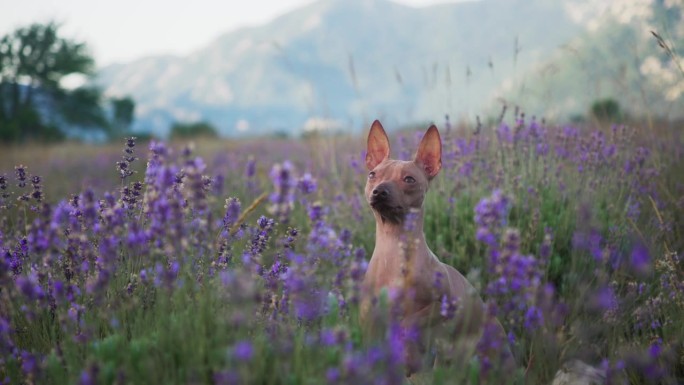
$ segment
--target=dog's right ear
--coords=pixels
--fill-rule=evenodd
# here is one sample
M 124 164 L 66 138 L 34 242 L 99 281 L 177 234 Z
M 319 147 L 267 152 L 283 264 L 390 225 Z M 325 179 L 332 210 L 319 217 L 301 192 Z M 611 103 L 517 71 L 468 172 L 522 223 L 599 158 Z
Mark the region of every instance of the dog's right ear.
M 389 140 L 386 133 L 381 124 L 378 120 L 375 120 L 370 129 L 367 142 L 367 150 L 365 162 L 368 170 L 372 170 L 383 161 L 389 158 L 390 152 L 390 147 Z

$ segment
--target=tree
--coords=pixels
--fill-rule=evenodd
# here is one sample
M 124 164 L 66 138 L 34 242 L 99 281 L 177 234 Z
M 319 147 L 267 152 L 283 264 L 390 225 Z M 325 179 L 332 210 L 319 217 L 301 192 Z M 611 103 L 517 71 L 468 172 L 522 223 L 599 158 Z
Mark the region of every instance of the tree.
M 20 140 L 30 137 L 41 137 L 55 122 L 41 122 L 41 116 L 36 105 L 39 94 L 42 103 L 40 107 L 60 114 L 66 121 L 78 123 L 97 124 L 106 123 L 99 105 L 101 97 L 97 89 L 81 89 L 71 92 L 61 88 L 60 81 L 66 75 L 75 74 L 92 75 L 94 68 L 94 61 L 89 54 L 85 43 L 76 42 L 59 36 L 59 25 L 51 22 L 46 24 L 33 24 L 18 29 L 0 39 L 0 138 L 12 138 Z M 86 115 L 80 115 L 86 110 Z M 27 115 L 32 118 L 26 120 Z
M 614 123 L 622 119 L 622 114 L 621 109 L 619 104 L 616 100 L 609 98 L 595 101 L 591 107 L 591 113 L 593 117 L 600 121 L 612 122 Z
M 98 88 L 92 87 L 80 87 L 68 93 L 58 93 L 56 96 L 56 101 L 61 114 L 64 119 L 71 123 L 83 126 L 92 126 L 97 127 L 106 128 L 110 125 L 101 106 L 102 94 Z
M 134 119 L 135 103 L 133 99 L 129 97 L 124 97 L 120 98 L 112 98 L 110 101 L 112 108 L 112 124 L 111 122 L 112 135 L 116 136 L 125 134 L 129 131 Z
M 177 122 L 172 125 L 170 135 L 172 139 L 186 138 L 202 136 L 203 137 L 218 137 L 216 128 L 209 123 L 205 122 L 185 123 L 181 123 Z

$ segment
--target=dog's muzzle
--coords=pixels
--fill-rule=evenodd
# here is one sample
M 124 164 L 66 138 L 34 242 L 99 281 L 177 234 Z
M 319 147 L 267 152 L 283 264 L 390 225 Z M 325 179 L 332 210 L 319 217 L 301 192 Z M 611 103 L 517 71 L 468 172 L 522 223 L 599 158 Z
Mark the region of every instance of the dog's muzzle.
M 378 185 L 371 193 L 370 203 L 372 207 L 373 207 L 387 203 L 390 196 L 389 191 L 387 187 L 382 185 Z
M 401 223 L 405 215 L 405 209 L 400 205 L 395 205 L 391 198 L 390 189 L 386 186 L 382 184 L 372 190 L 369 203 L 372 208 L 381 215 L 383 221 L 388 221 L 396 224 Z

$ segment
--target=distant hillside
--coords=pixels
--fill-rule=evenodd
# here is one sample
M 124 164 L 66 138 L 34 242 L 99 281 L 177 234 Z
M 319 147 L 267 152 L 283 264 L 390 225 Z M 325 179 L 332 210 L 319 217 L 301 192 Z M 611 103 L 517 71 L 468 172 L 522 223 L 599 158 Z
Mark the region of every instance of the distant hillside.
M 400 5 L 384 0 L 323 0 L 286 14 L 265 25 L 228 32 L 203 49 L 185 57 L 151 57 L 102 69 L 98 81 L 110 95 L 132 95 L 137 103 L 138 129 L 149 129 L 165 135 L 172 120 L 208 120 L 225 135 L 282 131 L 297 134 L 308 120 L 322 122 L 333 120 L 343 127 L 360 128 L 363 123 L 377 117 L 385 118 L 389 126 L 420 120 L 441 120 L 445 112 L 460 117 L 478 111 L 492 96 L 504 80 L 531 70 L 534 64 L 547 57 L 561 45 L 581 32 L 582 26 L 572 21 L 557 0 L 487 0 L 414 8 Z
M 684 67 L 684 60 L 681 56 L 684 51 L 684 3 L 654 1 L 649 4 L 641 2 L 625 3 L 623 7 L 616 7 L 613 13 L 607 11 L 601 19 L 586 20 L 587 29 L 564 45 L 545 60 L 531 70 L 506 80 L 496 92 L 498 96 L 512 104 L 523 106 L 529 113 L 551 117 L 566 118 L 573 115 L 586 113 L 590 104 L 599 99 L 609 98 L 616 99 L 631 115 L 664 117 L 672 119 L 684 117 L 684 74 L 650 32 L 655 31 L 665 38 L 667 44 L 680 49 L 679 62 Z M 498 106 L 492 106 L 490 112 L 495 113 Z M 584 2 L 591 8 L 591 1 Z

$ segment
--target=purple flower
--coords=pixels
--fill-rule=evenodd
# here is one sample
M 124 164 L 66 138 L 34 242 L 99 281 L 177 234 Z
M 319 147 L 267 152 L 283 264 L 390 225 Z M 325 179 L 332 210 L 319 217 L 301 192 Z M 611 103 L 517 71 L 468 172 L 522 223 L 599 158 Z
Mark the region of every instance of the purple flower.
M 3 194 L 5 194 L 8 187 L 8 180 L 6 175 L 5 174 L 1 174 L 3 175 L 0 175 L 0 190 L 1 190 Z M 6 198 L 8 197 L 4 195 L 1 197 Z
M 458 299 L 449 300 L 447 296 L 443 295 L 441 299 L 440 308 L 440 315 L 447 319 L 452 319 L 454 316 L 458 307 Z
M 294 169 L 291 162 L 286 161 L 281 164 L 275 164 L 270 173 L 270 177 L 274 187 L 274 192 L 268 197 L 271 204 L 269 208 L 269 212 L 277 217 L 277 219 L 284 223 L 288 220 L 289 214 L 292 209 L 294 202 L 294 193 L 295 181 L 293 173 Z
M 524 326 L 527 330 L 531 332 L 535 330 L 543 324 L 543 315 L 541 310 L 535 306 L 532 306 L 527 309 L 527 311 L 525 315 Z
M 474 219 L 477 226 L 477 239 L 492 247 L 496 247 L 496 235 L 506 226 L 510 203 L 509 198 L 504 195 L 501 190 L 496 189 L 490 197 L 484 198 L 476 205 Z
M 648 349 L 649 356 L 654 359 L 656 359 L 660 356 L 662 349 L 662 339 L 658 339 L 651 344 Z
M 389 338 L 388 345 L 390 357 L 390 365 L 395 366 L 404 364 L 404 355 L 406 339 L 406 333 L 404 329 L 398 321 L 393 321 L 390 326 L 388 340 Z
M 31 300 L 43 299 L 44 293 L 38 281 L 37 275 L 34 273 L 32 273 L 28 276 L 18 276 L 16 280 L 16 285 L 20 292 L 26 297 Z
M 233 347 L 233 353 L 236 359 L 246 362 L 250 361 L 253 357 L 254 353 L 254 349 L 252 343 L 248 341 L 244 340 L 236 343 Z
M 65 298 L 66 292 L 64 284 L 62 281 L 57 280 L 52 282 L 52 293 L 53 297 L 57 300 L 61 300 Z
M 321 204 L 319 202 L 315 202 L 307 206 L 309 219 L 313 222 L 317 222 L 323 220 L 324 217 L 327 212 L 326 208 Z
M 333 330 L 329 329 L 325 329 L 320 332 L 320 340 L 323 346 L 332 346 L 336 345 L 337 341 L 336 333 Z
M 236 385 L 241 384 L 241 379 L 238 373 L 230 370 L 225 370 L 223 371 L 219 371 L 214 373 L 213 378 L 215 385 Z
M 137 159 L 134 155 L 135 137 L 130 137 L 126 139 L 126 143 L 123 152 L 122 160 L 117 162 L 117 169 L 119 173 L 120 178 L 123 180 L 132 175 L 134 172 L 131 168 L 131 163 Z
M 256 162 L 255 158 L 250 156 L 247 162 L 245 169 L 245 175 L 247 178 L 251 178 L 255 176 L 256 172 Z
M 488 373 L 493 367 L 494 363 L 498 363 L 498 356 L 502 353 L 502 348 L 506 342 L 507 336 L 502 334 L 496 319 L 490 316 L 485 323 L 483 330 L 483 333 L 477 345 L 477 353 L 480 358 L 482 363 L 481 367 L 482 373 Z
M 317 187 L 317 183 L 315 179 L 311 175 L 310 173 L 306 173 L 298 180 L 297 185 L 298 189 L 304 194 L 310 194 L 316 191 Z
M 574 250 L 575 249 L 588 251 L 594 258 L 597 262 L 601 262 L 604 257 L 603 238 L 598 232 L 594 231 L 588 233 L 579 231 L 574 234 L 572 241 Z
M 20 166 L 15 166 L 15 173 L 17 182 L 17 186 L 20 188 L 24 188 L 26 186 L 27 174 L 26 169 L 27 171 L 27 167 L 22 165 L 18 165 Z
M 598 289 L 594 294 L 592 300 L 592 304 L 594 308 L 598 310 L 609 311 L 617 309 L 618 305 L 618 301 L 613 288 L 610 286 L 605 286 Z
M 180 267 L 180 265 L 177 261 L 173 261 L 165 268 L 162 264 L 158 263 L 155 267 L 156 273 L 154 279 L 154 283 L 156 287 L 163 286 L 167 288 L 167 289 L 171 289 L 176 281 Z
M 648 250 L 644 245 L 638 245 L 632 249 L 630 261 L 631 267 L 634 271 L 636 273 L 641 276 L 647 276 L 651 271 L 651 259 Z
M 339 368 L 333 367 L 326 369 L 326 378 L 328 383 L 332 383 L 336 382 L 340 380 L 341 374 Z
M 273 219 L 265 217 L 266 216 L 262 216 L 257 220 L 257 224 L 261 229 L 266 230 L 270 230 L 271 227 L 275 224 Z
M 224 228 L 228 229 L 236 222 L 239 217 L 241 210 L 241 205 L 240 201 L 236 198 L 227 198 L 224 207 L 226 211 L 223 218 L 223 224 Z
M 35 377 L 39 369 L 39 365 L 37 357 L 33 354 L 27 351 L 22 350 L 20 355 L 21 359 L 21 368 L 25 375 Z
M 92 364 L 86 369 L 82 371 L 79 380 L 79 385 L 94 385 L 98 383 L 97 381 L 99 372 L 99 368 L 96 364 Z
M 43 198 L 42 188 L 41 183 L 41 177 L 39 176 L 35 176 L 35 175 L 31 177 L 31 182 L 33 189 L 31 196 L 34 200 L 38 202 L 42 202 Z

